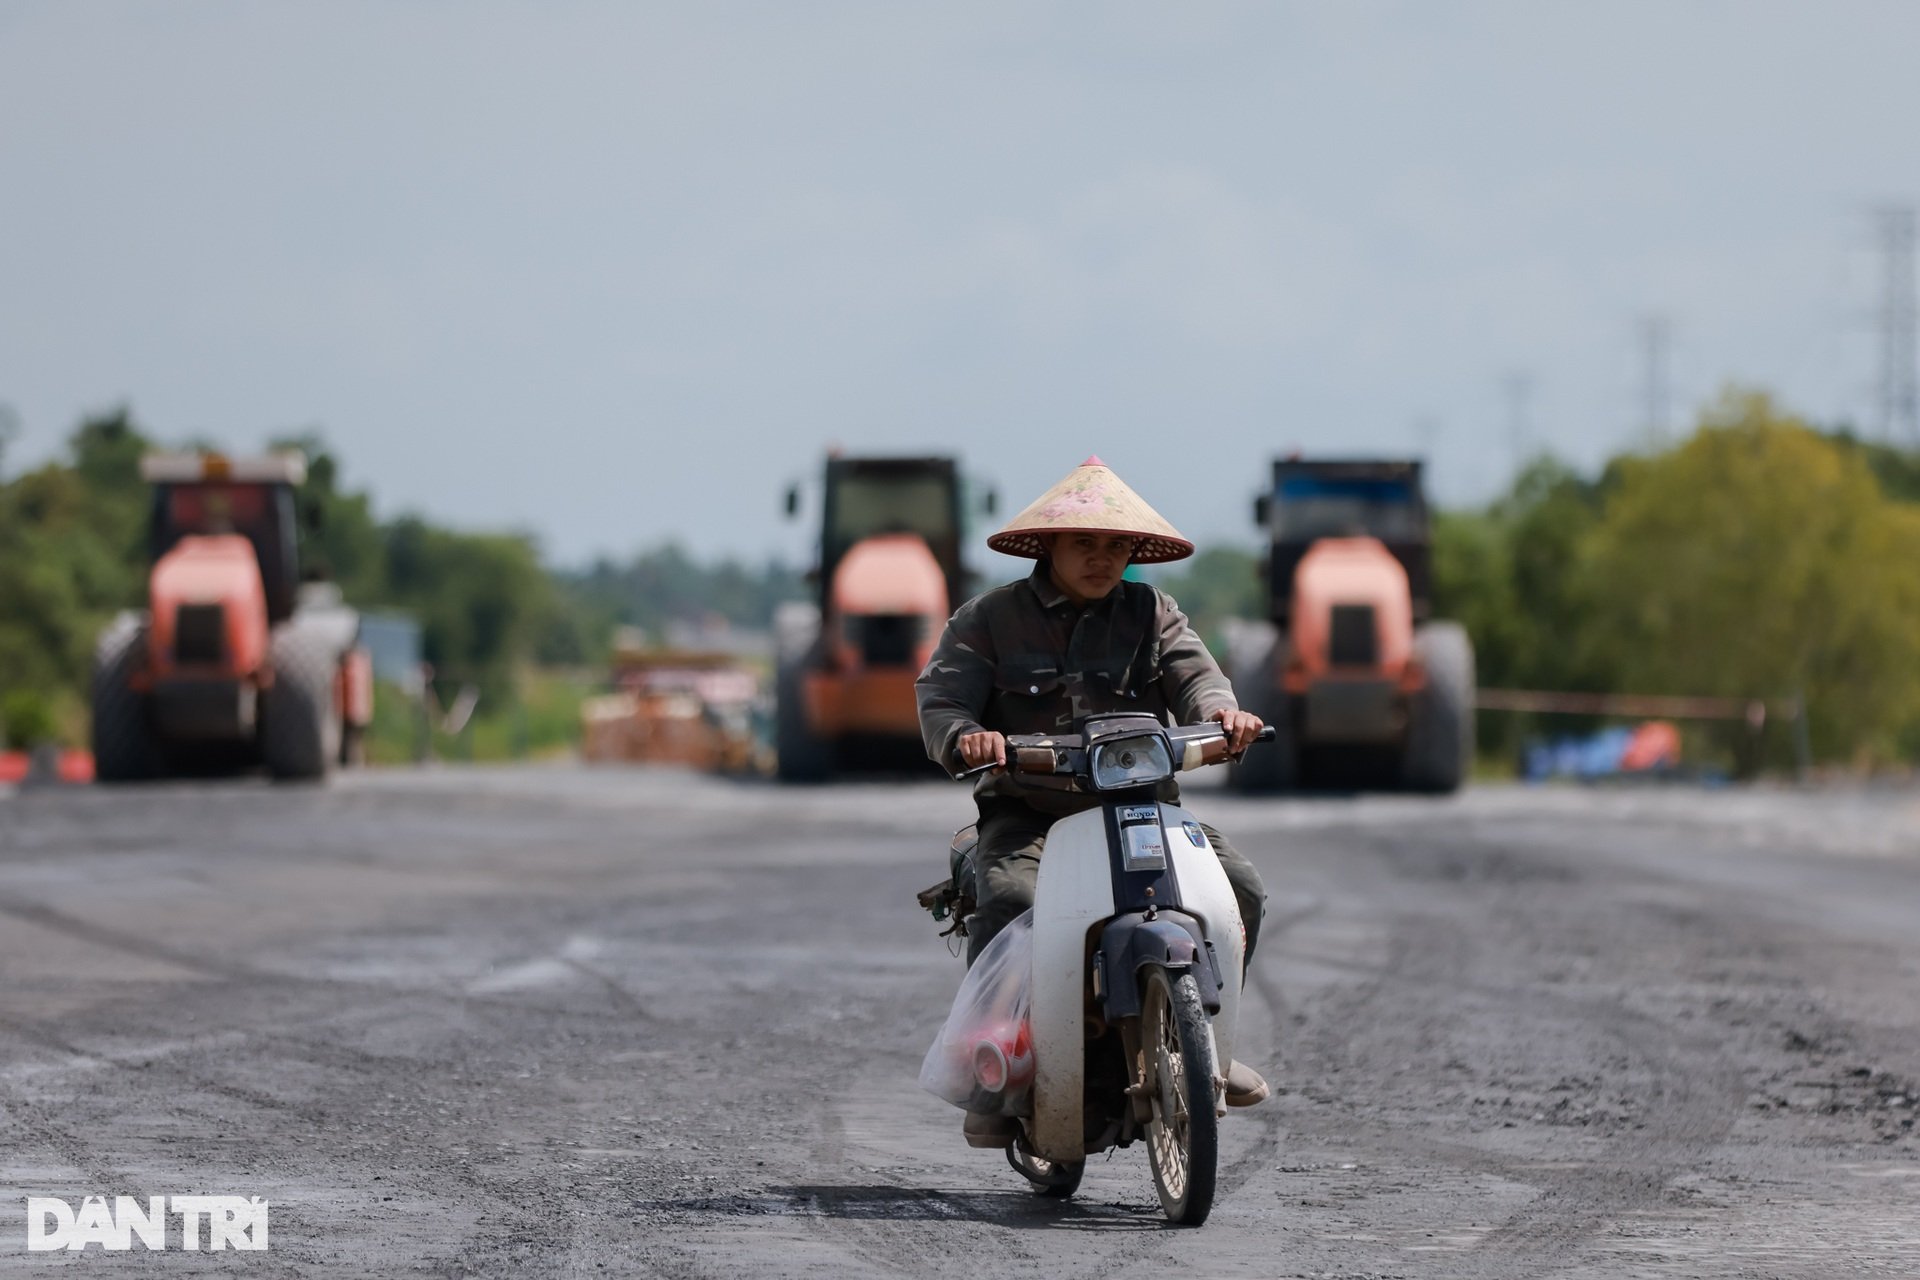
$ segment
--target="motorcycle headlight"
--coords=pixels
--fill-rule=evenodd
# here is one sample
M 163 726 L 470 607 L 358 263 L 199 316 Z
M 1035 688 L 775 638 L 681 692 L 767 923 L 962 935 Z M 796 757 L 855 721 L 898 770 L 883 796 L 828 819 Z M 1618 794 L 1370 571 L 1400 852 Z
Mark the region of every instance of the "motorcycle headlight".
M 1093 785 L 1098 790 L 1116 790 L 1156 783 L 1172 776 L 1174 763 L 1165 738 L 1160 735 L 1148 734 L 1101 742 L 1093 748 L 1091 770 Z

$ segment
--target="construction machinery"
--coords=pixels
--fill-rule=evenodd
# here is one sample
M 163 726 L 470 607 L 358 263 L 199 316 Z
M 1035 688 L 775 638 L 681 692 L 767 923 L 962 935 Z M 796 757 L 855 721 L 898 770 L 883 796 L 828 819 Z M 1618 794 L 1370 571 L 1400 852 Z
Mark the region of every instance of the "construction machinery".
M 753 712 L 760 686 L 754 673 L 731 653 L 620 647 L 614 653 L 614 691 L 587 700 L 582 707 L 583 736 L 582 757 L 589 762 L 676 764 L 704 771 L 742 774 L 760 771 L 763 766 L 753 727 Z
M 1431 522 L 1418 461 L 1302 460 L 1296 457 L 1274 462 L 1271 488 L 1256 501 L 1255 521 L 1268 535 L 1266 622 L 1240 626 L 1230 640 L 1230 675 L 1242 705 L 1278 728 L 1274 750 L 1250 754 L 1231 773 L 1231 784 L 1243 791 L 1277 791 L 1308 783 L 1448 793 L 1462 786 L 1473 761 L 1474 664 L 1470 638 L 1458 623 L 1431 620 Z
M 904 769 L 925 767 L 913 686 L 954 606 L 966 598 L 968 582 L 960 557 L 962 488 L 954 459 L 943 457 L 829 457 L 825 469 L 816 601 L 784 605 L 775 617 L 777 677 L 775 731 L 778 776 L 785 781 L 822 781 L 847 768 Z M 787 514 L 798 514 L 798 487 L 787 492 Z
M 290 451 L 251 459 L 210 453 L 151 455 L 142 461 L 142 476 L 152 487 L 148 608 L 119 615 L 97 642 L 92 685 L 92 744 L 98 781 L 121 782 L 192 773 L 241 771 L 263 765 L 275 779 L 320 780 L 337 766 L 360 763 L 374 702 L 371 656 L 359 642 L 359 617 L 329 582 L 301 583 L 297 539 L 301 519 L 295 489 L 305 480 L 305 458 Z

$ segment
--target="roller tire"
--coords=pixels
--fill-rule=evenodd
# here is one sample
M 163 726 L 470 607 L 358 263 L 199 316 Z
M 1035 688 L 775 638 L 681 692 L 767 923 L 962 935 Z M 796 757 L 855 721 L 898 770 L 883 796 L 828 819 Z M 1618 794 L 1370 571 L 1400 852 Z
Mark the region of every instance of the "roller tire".
M 835 763 L 832 744 L 814 734 L 808 722 L 804 697 L 805 660 L 803 655 L 786 658 L 780 665 L 776 686 L 776 772 L 782 782 L 807 784 L 824 782 L 831 777 Z
M 1271 627 L 1249 627 L 1233 640 L 1229 653 L 1230 678 L 1240 707 L 1257 715 L 1276 731 L 1273 741 L 1250 747 L 1240 762 L 1228 765 L 1228 787 L 1242 794 L 1265 794 L 1293 789 L 1297 781 L 1297 757 L 1287 700 L 1274 679 L 1286 639 Z
M 1440 794 L 1458 791 L 1466 782 L 1475 755 L 1475 669 L 1471 641 L 1462 625 L 1450 622 L 1433 622 L 1420 628 L 1414 639 L 1414 652 L 1424 666 L 1427 678 L 1425 686 L 1411 698 L 1401 774 L 1401 785 L 1412 791 Z
M 111 627 L 99 640 L 93 661 L 90 698 L 92 716 L 90 734 L 96 781 L 103 783 L 137 782 L 164 776 L 165 752 L 149 721 L 147 699 L 129 683 L 145 657 L 147 630 L 144 625 Z
M 268 772 L 278 781 L 323 781 L 340 760 L 342 751 L 342 726 L 334 698 L 339 659 L 322 637 L 294 625 L 277 630 L 272 638 L 270 652 L 274 676 L 263 697 L 261 739 L 262 753 Z
M 361 768 L 366 766 L 368 758 L 366 741 L 367 727 L 363 725 L 350 724 L 343 726 L 339 763 L 342 768 Z

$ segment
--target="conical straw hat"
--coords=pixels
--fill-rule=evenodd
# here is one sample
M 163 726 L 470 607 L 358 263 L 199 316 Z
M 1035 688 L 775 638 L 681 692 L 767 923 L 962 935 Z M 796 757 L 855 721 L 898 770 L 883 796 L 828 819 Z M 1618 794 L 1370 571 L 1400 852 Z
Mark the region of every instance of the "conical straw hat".
M 988 539 L 989 548 L 1010 555 L 1038 559 L 1047 554 L 1040 535 L 1064 531 L 1085 531 L 1128 535 L 1137 539 L 1131 562 L 1138 564 L 1174 561 L 1191 556 L 1195 548 L 1096 456 L 1088 459 Z

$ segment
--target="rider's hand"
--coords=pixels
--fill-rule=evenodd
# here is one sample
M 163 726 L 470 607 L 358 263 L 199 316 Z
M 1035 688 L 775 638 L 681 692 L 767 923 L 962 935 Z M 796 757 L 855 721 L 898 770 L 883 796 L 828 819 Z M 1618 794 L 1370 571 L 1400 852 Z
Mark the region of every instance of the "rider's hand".
M 1225 732 L 1230 752 L 1236 756 L 1245 751 L 1254 741 L 1255 737 L 1264 727 L 1263 721 L 1257 716 L 1249 712 L 1238 710 L 1221 710 L 1212 714 L 1209 718 L 1221 724 Z
M 958 741 L 958 750 L 967 768 L 971 769 L 992 762 L 1004 767 L 1006 760 L 1006 739 L 1004 734 L 993 731 L 980 731 L 961 735 Z

